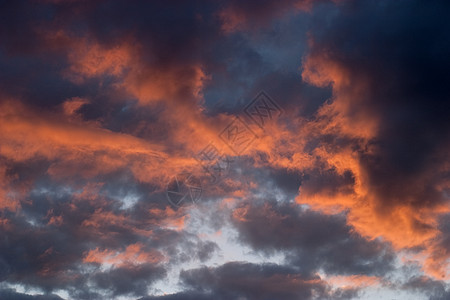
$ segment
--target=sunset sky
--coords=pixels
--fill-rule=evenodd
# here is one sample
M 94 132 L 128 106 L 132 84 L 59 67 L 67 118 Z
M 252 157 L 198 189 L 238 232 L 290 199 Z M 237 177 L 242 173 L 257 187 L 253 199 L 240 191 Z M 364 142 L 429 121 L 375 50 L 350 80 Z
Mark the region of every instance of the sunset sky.
M 392 0 L 158 0 L 150 1 L 50 0 L 0 1 L 0 300 L 138 299 L 143 300 L 360 300 L 450 300 L 450 23 L 450 1 Z

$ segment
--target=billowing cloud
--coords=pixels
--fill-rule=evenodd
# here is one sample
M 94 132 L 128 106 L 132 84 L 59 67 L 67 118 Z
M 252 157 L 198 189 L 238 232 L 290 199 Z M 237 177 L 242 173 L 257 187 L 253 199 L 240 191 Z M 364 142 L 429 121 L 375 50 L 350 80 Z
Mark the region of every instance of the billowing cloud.
M 437 226 L 438 217 L 448 212 L 448 153 L 449 127 L 444 88 L 447 80 L 444 69 L 448 62 L 447 56 L 433 49 L 443 49 L 445 42 L 440 33 L 445 31 L 438 18 L 432 21 L 422 18 L 417 22 L 416 16 L 422 15 L 422 7 L 416 2 L 401 8 L 402 14 L 398 14 L 397 8 L 380 6 L 369 3 L 348 3 L 343 10 L 355 10 L 359 12 L 349 19 L 343 13 L 331 18 L 330 25 L 318 25 L 317 34 L 311 33 L 311 49 L 305 59 L 303 78 L 315 85 L 333 87 L 333 99 L 318 111 L 317 125 L 322 136 L 329 136 L 316 151 L 326 163 L 325 167 L 337 175 L 329 182 L 341 189 L 331 194 L 319 187 L 323 183 L 309 180 L 301 189 L 298 201 L 312 204 L 319 209 L 334 206 L 341 209 L 349 209 L 349 221 L 359 233 L 371 238 L 382 237 L 400 248 L 426 245 L 432 256 L 441 256 L 443 249 L 435 249 L 435 239 L 441 234 Z M 440 273 L 433 267 L 425 267 L 436 277 L 446 276 L 446 264 L 443 258 Z M 409 39 L 412 31 L 417 33 L 417 39 Z M 380 23 L 374 21 L 381 16 L 387 21 Z M 435 11 L 438 6 L 427 8 L 430 13 Z M 398 24 L 414 24 L 411 29 Z M 354 23 L 360 23 L 363 27 L 355 27 Z M 370 40 L 363 39 L 369 34 Z M 420 46 L 413 47 L 420 41 Z M 324 178 L 321 173 L 319 181 Z
M 449 294 L 449 253 L 450 133 L 448 94 L 448 23 L 444 17 L 449 4 L 435 0 L 425 6 L 418 1 L 286 1 L 173 1 L 155 1 L 130 4 L 118 1 L 17 1 L 0 4 L 0 151 L 0 298 L 17 299 L 363 299 L 389 297 L 393 292 L 408 298 L 446 299 Z M 175 206 L 172 196 L 184 200 Z M 263 94 L 265 101 L 255 101 Z

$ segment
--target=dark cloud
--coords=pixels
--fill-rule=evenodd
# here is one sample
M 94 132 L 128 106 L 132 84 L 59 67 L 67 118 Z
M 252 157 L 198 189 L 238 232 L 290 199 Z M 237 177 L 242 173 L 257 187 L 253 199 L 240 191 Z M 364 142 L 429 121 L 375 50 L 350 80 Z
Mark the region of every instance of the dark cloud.
M 0 290 L 0 298 L 2 299 L 17 300 L 60 300 L 64 299 L 60 297 L 59 296 L 50 294 L 44 295 L 31 295 L 20 293 L 18 293 L 12 290 L 8 289 L 4 289 Z
M 30 203 L 23 205 L 21 215 L 3 212 L 0 217 L 9 221 L 2 228 L 2 237 L 0 241 L 0 265 L 2 266 L 0 274 L 2 281 L 12 283 L 18 282 L 43 289 L 50 292 L 56 289 L 67 289 L 76 299 L 98 299 L 95 291 L 103 290 L 114 295 L 130 294 L 139 295 L 146 295 L 147 289 L 153 282 L 166 276 L 166 270 L 161 263 L 159 249 L 173 255 L 173 262 L 191 260 L 191 256 L 180 256 L 175 248 L 180 239 L 184 239 L 188 249 L 202 260 L 208 259 L 216 247 L 212 242 L 189 241 L 189 237 L 171 230 L 160 227 L 162 221 L 168 220 L 166 216 L 147 214 L 139 221 L 138 214 L 133 222 L 130 213 L 114 209 L 114 200 L 105 206 L 105 199 L 97 198 L 92 202 L 84 197 L 74 202 L 72 196 L 63 190 L 43 193 L 38 191 L 31 195 Z M 117 255 L 123 255 L 118 257 L 118 263 L 132 261 L 138 259 L 137 265 L 113 268 L 107 272 L 98 269 L 102 259 L 113 259 Z M 87 267 L 84 261 L 90 252 L 96 249 L 99 253 L 97 263 L 94 255 L 93 265 Z M 148 263 L 139 262 L 139 257 L 144 261 L 148 254 L 155 257 L 155 261 Z M 153 230 L 155 231 L 151 238 L 144 237 Z M 141 244 L 136 251 L 128 247 Z M 88 287 L 88 283 L 97 286 L 94 290 Z
M 330 197 L 335 197 L 342 194 L 349 195 L 353 193 L 354 189 L 355 180 L 354 176 L 350 170 L 345 171 L 343 174 L 338 174 L 335 169 L 329 169 L 319 173 L 311 172 L 305 175 L 302 181 L 302 192 L 309 194 L 326 194 Z
M 411 290 L 425 294 L 430 300 L 442 300 L 447 299 L 450 295 L 450 291 L 447 285 L 441 281 L 434 280 L 431 278 L 423 276 L 414 277 L 409 279 L 402 287 L 407 290 Z
M 446 278 L 445 258 L 449 255 L 443 245 L 436 244 L 442 234 L 436 225 L 438 216 L 448 212 L 448 156 L 450 133 L 448 90 L 449 46 L 448 23 L 442 11 L 448 8 L 448 3 L 443 1 L 433 1 L 425 9 L 420 1 L 407 2 L 369 1 L 346 1 L 339 4 L 337 11 L 325 9 L 326 5 L 316 7 L 326 16 L 327 22 L 316 19 L 310 33 L 310 50 L 304 61 L 303 78 L 315 85 L 333 88 L 333 97 L 318 112 L 316 122 L 318 131 L 312 140 L 313 151 L 322 163 L 309 170 L 313 175 L 309 185 L 306 180 L 300 190 L 299 202 L 310 203 L 315 207 L 348 209 L 350 222 L 360 234 L 374 238 L 382 236 L 399 248 L 421 247 L 429 256 L 425 263 L 425 270 L 438 278 Z M 327 184 L 324 169 L 329 169 L 335 167 L 338 175 Z M 331 190 L 328 196 L 324 190 Z M 319 174 L 316 180 L 313 174 Z
M 352 299 L 358 295 L 357 290 L 350 289 L 344 290 L 333 290 L 317 277 L 303 277 L 295 272 L 292 268 L 270 264 L 259 265 L 239 262 L 231 262 L 217 268 L 203 268 L 181 272 L 180 276 L 183 282 L 192 291 L 166 296 L 144 298 L 148 300 L 153 299 L 193 299 L 194 295 L 200 299 L 247 299 L 251 300 L 255 299 L 271 299 L 275 298 L 280 299 Z
M 376 240 L 368 241 L 356 233 L 348 226 L 344 215 L 325 215 L 308 210 L 303 210 L 292 204 L 277 204 L 273 202 L 265 202 L 261 204 L 246 204 L 236 209 L 233 214 L 234 223 L 240 234 L 240 239 L 249 244 L 256 250 L 269 252 L 278 251 L 285 252 L 289 261 L 297 265 L 303 274 L 313 274 L 321 269 L 331 274 L 343 274 L 347 275 L 356 274 L 381 276 L 392 269 L 395 255 L 389 245 Z M 265 226 L 270 223 L 270 227 Z
M 448 147 L 450 123 L 448 116 L 450 109 L 448 98 L 449 65 L 448 23 L 442 11 L 448 9 L 448 3 L 444 1 L 433 1 L 425 7 L 420 1 L 391 3 L 387 1 L 376 2 L 366 1 L 346 1 L 340 5 L 339 13 L 329 15 L 328 22 L 317 21 L 311 33 L 313 44 L 310 50 L 311 56 L 320 56 L 331 62 L 336 63 L 348 79 L 348 85 L 336 89 L 337 96 L 347 97 L 350 103 L 346 113 L 351 121 L 366 116 L 368 120 L 375 117 L 379 126 L 373 139 L 370 153 L 361 148 L 360 162 L 368 177 L 370 189 L 385 206 L 406 203 L 419 207 L 439 204 L 445 201 L 445 197 L 437 187 L 448 174 L 442 172 L 441 164 L 449 159 L 447 152 L 442 150 Z M 360 86 L 364 89 L 358 94 L 352 94 L 352 87 Z
M 142 296 L 147 294 L 149 285 L 156 279 L 164 277 L 165 273 L 165 269 L 161 267 L 156 267 L 152 265 L 142 265 L 135 268 L 127 268 L 129 267 L 115 269 L 108 272 L 102 272 L 93 276 L 93 280 L 98 288 L 105 290 L 111 293 L 112 296 L 124 295 L 125 294 L 138 295 Z
M 220 13 L 223 23 L 222 27 L 224 31 L 229 32 L 240 30 L 251 30 L 263 26 L 267 26 L 275 19 L 291 14 L 296 11 L 303 10 L 307 10 L 312 7 L 313 1 L 307 0 L 284 0 L 280 1 L 268 0 L 260 1 L 256 2 L 248 0 L 242 1 L 233 0 L 227 2 L 223 7 Z

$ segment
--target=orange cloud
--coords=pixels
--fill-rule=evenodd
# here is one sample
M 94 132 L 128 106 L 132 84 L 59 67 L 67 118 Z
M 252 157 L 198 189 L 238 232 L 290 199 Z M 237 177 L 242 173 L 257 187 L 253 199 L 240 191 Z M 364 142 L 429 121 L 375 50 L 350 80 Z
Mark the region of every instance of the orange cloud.
M 342 276 L 328 276 L 324 279 L 327 283 L 340 288 L 365 288 L 369 286 L 376 286 L 381 283 L 379 278 L 375 276 L 358 275 L 354 275 L 348 276 L 340 275 Z
M 185 160 L 176 157 L 172 160 L 167 160 L 167 156 L 163 151 L 163 146 L 154 144 L 127 134 L 117 133 L 101 128 L 96 123 L 68 120 L 56 114 L 49 113 L 35 112 L 20 103 L 8 101 L 0 104 L 0 129 L 2 133 L 0 140 L 0 155 L 12 161 L 21 162 L 37 158 L 44 158 L 52 162 L 48 170 L 49 174 L 56 177 L 68 178 L 72 175 L 90 177 L 109 172 L 125 167 L 130 167 L 139 179 L 144 181 L 152 179 L 158 182 L 164 177 L 168 177 L 173 174 L 172 170 L 179 164 L 194 164 L 194 160 Z M 167 169 L 167 175 L 162 171 Z M 164 163 L 165 169 L 160 168 Z
M 106 47 L 94 42 L 83 39 L 76 43 L 68 55 L 68 60 L 70 64 L 69 70 L 66 70 L 65 75 L 73 81 L 78 83 L 82 82 L 85 78 L 89 78 L 104 75 L 118 76 L 122 74 L 130 62 L 133 54 L 131 48 L 125 43 L 111 47 Z
M 156 264 L 161 262 L 164 260 L 164 256 L 159 252 L 155 250 L 153 251 L 144 251 L 143 249 L 144 245 L 140 243 L 138 243 L 127 246 L 125 250 L 121 252 L 114 250 L 108 250 L 106 249 L 102 251 L 97 248 L 88 252 L 84 255 L 83 262 L 88 263 L 104 264 L 111 265 L 116 268 L 121 267 L 133 266 L 143 264 Z
M 191 110 L 191 104 L 201 101 L 201 92 L 205 83 L 209 78 L 205 73 L 201 65 L 197 63 L 188 62 L 180 63 L 150 63 L 144 58 L 153 54 L 143 53 L 139 43 L 131 39 L 112 45 L 103 45 L 95 41 L 85 39 L 77 40 L 68 54 L 68 58 L 70 65 L 69 69 L 65 70 L 64 75 L 76 83 L 82 83 L 84 79 L 109 75 L 119 79 L 116 88 L 122 88 L 138 99 L 140 105 L 146 105 L 152 102 L 161 101 L 175 102 L 179 105 L 187 104 L 183 108 Z
M 65 72 L 65 76 L 73 79 L 79 84 L 85 79 L 95 77 L 99 78 L 105 75 L 114 76 L 117 81 L 114 88 L 137 99 L 139 105 L 148 107 L 156 103 L 164 104 L 165 108 L 159 115 L 158 126 L 170 136 L 167 142 L 176 146 L 187 147 L 187 151 L 179 156 L 191 157 L 193 153 L 198 152 L 212 140 L 217 138 L 218 133 L 226 124 L 228 117 L 223 117 L 224 121 L 218 123 L 217 120 L 208 119 L 202 113 L 202 90 L 209 78 L 201 64 L 194 62 L 161 62 L 153 57 L 154 54 L 145 52 L 139 44 L 131 39 L 118 44 L 105 46 L 93 41 L 83 39 L 78 41 L 68 55 L 70 66 Z M 73 115 L 87 100 L 78 98 L 74 98 L 64 102 L 63 109 L 66 115 Z M 104 165 L 111 164 L 107 160 Z M 141 124 L 144 128 L 148 124 Z
M 289 12 L 302 10 L 307 11 L 311 9 L 313 0 L 288 0 L 286 1 L 267 1 L 260 3 L 249 1 L 243 4 L 239 2 L 235 3 L 231 2 L 226 7 L 221 10 L 218 14 L 222 22 L 222 30 L 227 33 L 231 33 L 237 31 L 249 29 L 251 26 L 269 23 L 274 18 L 280 17 Z
M 434 278 L 447 281 L 450 280 L 450 252 L 448 248 L 444 246 L 440 245 L 436 243 L 433 243 L 427 247 L 430 247 L 425 251 L 428 255 L 424 262 L 423 269 L 427 273 L 434 277 Z
M 77 111 L 84 105 L 89 103 L 89 101 L 78 97 L 75 97 L 65 101 L 62 105 L 62 110 L 64 114 L 70 117 L 74 117 L 77 115 Z
M 164 227 L 173 228 L 177 230 L 182 230 L 185 226 L 185 221 L 187 216 L 183 210 L 179 210 L 175 211 L 170 207 L 168 206 L 164 209 L 154 208 L 149 210 L 150 215 L 153 217 L 154 221 L 150 221 L 159 227 Z
M 137 63 L 125 79 L 124 86 L 127 90 L 137 98 L 142 105 L 151 102 L 164 100 L 167 101 L 176 101 L 178 105 L 188 108 L 190 106 L 182 104 L 191 104 L 199 101 L 204 84 L 208 77 L 199 65 L 183 65 L 151 66 L 141 66 Z
M 354 138 L 370 139 L 376 135 L 378 128 L 378 120 L 374 114 L 358 108 L 363 105 L 363 99 L 367 98 L 368 83 L 366 78 L 359 77 L 357 78 L 353 77 L 345 67 L 328 55 L 326 51 L 316 53 L 312 53 L 304 60 L 302 76 L 303 80 L 317 86 L 321 87 L 332 86 L 333 90 L 333 101 L 324 104 L 319 110 L 317 117 L 320 121 L 315 124 L 322 133 L 333 134 L 333 133 Z M 310 46 L 314 46 L 314 41 L 310 39 Z

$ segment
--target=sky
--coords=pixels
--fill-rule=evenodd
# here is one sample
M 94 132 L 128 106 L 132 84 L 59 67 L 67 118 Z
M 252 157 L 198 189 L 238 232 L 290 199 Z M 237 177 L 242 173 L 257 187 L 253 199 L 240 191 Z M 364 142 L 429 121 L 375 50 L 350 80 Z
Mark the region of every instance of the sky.
M 20 0 L 0 2 L 0 299 L 23 300 L 133 299 L 140 300 L 320 300 L 327 299 L 450 300 L 450 30 L 448 1 L 392 0 L 203 0 L 181 1 Z

